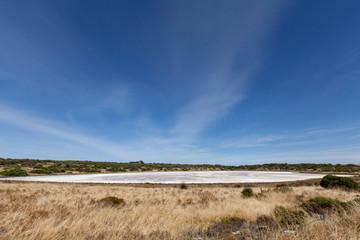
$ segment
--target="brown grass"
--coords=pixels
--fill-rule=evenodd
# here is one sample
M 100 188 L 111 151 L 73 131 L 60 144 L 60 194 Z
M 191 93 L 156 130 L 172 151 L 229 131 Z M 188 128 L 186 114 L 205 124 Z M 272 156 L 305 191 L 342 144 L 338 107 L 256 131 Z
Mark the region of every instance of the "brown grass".
M 266 192 L 259 197 L 243 199 L 241 195 L 242 188 L 214 186 L 209 187 L 191 186 L 184 190 L 177 187 L 132 187 L 111 185 L 44 183 L 30 183 L 0 182 L 0 239 L 181 239 L 187 231 L 204 232 L 214 223 L 230 217 L 237 217 L 253 222 L 261 215 L 273 216 L 274 206 L 283 206 L 289 208 L 296 209 L 300 202 L 318 196 L 328 197 L 344 201 L 350 201 L 359 196 L 357 192 L 347 192 L 339 190 L 326 190 L 316 186 L 293 187 L 293 191 L 284 193 L 272 191 Z M 330 218 L 309 218 L 306 225 L 297 231 L 291 239 L 360 239 L 360 207 L 356 206 L 352 212 Z M 112 196 L 124 199 L 127 204 L 114 207 L 97 204 L 97 201 L 108 196 Z M 281 231 L 272 236 L 277 239 L 287 239 Z M 259 193 L 261 188 L 254 188 L 255 193 Z

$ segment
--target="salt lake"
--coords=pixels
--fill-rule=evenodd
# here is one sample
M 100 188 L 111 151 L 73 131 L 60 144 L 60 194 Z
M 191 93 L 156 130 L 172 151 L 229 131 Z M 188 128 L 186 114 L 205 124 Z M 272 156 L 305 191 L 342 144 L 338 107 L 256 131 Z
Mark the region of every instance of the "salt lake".
M 57 182 L 80 183 L 146 183 L 167 184 L 190 183 L 247 183 L 270 182 L 281 182 L 302 180 L 322 178 L 326 174 L 316 174 L 292 172 L 259 171 L 187 171 L 185 172 L 147 172 L 125 173 L 112 173 L 90 174 L 68 175 L 53 175 L 39 176 L 17 177 L 0 178 L 0 180 L 30 181 L 41 182 Z

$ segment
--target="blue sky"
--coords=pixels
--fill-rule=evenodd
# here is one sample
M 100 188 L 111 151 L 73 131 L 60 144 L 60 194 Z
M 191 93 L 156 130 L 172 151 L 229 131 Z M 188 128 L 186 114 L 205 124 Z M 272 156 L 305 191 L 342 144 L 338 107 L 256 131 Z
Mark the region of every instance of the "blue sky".
M 0 14 L 0 156 L 16 158 L 65 159 L 108 161 L 134 161 L 180 163 L 215 163 L 231 165 L 277 162 L 298 163 L 303 162 L 326 163 L 360 163 L 360 27 L 360 1 L 283 1 L 279 0 L 269 1 L 104 1 L 12 1 L 2 1 Z

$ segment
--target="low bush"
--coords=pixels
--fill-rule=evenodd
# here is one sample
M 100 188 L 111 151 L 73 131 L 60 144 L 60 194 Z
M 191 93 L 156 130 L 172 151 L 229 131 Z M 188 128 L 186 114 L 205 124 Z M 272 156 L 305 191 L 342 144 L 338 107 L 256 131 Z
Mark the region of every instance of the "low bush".
M 340 212 L 347 209 L 350 205 L 349 203 L 344 202 L 337 200 L 332 199 L 323 197 L 318 197 L 310 199 L 306 202 L 301 204 L 301 206 L 304 210 L 310 214 L 331 214 L 336 212 Z
M 65 173 L 66 171 L 67 170 L 63 169 L 57 167 L 53 165 L 53 166 L 48 167 L 48 170 L 52 172 L 53 173 Z
M 0 173 L 1 175 L 6 176 L 28 176 L 28 175 L 27 171 L 20 169 L 12 169 L 10 170 L 4 171 Z
M 101 170 L 93 168 L 86 168 L 82 170 L 82 172 L 93 173 L 101 173 Z
M 122 206 L 126 205 L 126 201 L 125 203 L 124 199 L 115 197 L 113 196 L 108 196 L 110 197 L 106 197 L 102 199 L 98 200 L 98 203 L 104 206 L 111 206 L 113 207 Z
M 272 217 L 265 215 L 261 215 L 255 220 L 257 221 L 255 223 L 259 226 L 266 227 L 266 229 L 271 230 L 278 229 L 280 226 L 278 221 Z
M 246 187 L 248 188 L 244 188 L 242 192 L 242 196 L 245 198 L 253 197 L 254 196 L 254 192 L 253 192 L 252 188 Z
M 327 176 L 323 177 L 319 185 L 325 188 L 339 188 L 354 189 L 358 189 L 360 188 L 359 184 L 349 177 L 340 177 L 332 175 L 325 175 Z
M 30 171 L 30 173 L 37 174 L 52 174 L 52 172 L 50 170 L 46 169 L 38 169 Z
M 119 172 L 119 168 L 113 167 L 109 168 L 105 171 L 112 172 Z
M 274 214 L 276 218 L 279 222 L 282 225 L 286 227 L 290 226 L 299 225 L 303 225 L 305 221 L 305 214 L 303 211 L 299 210 L 293 210 L 280 206 L 276 206 L 274 210 Z
M 279 229 L 279 223 L 274 219 L 268 216 L 263 215 L 257 218 L 256 222 L 250 222 L 240 218 L 235 217 L 222 219 L 220 222 L 217 222 L 210 226 L 207 232 L 207 236 L 211 239 L 268 239 L 268 234 Z M 209 238 L 205 238 L 203 239 L 207 239 Z

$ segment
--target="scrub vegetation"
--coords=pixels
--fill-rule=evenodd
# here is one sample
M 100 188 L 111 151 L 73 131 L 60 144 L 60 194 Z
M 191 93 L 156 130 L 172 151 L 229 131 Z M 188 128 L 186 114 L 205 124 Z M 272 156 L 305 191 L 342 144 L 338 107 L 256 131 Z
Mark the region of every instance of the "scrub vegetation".
M 20 169 L 9 169 L 11 170 L 6 170 L 1 172 L 0 174 L 3 176 L 28 176 L 28 175 L 27 171 Z
M 349 177 L 342 177 L 330 175 L 327 175 L 321 180 L 320 185 L 325 188 L 335 188 L 354 189 L 359 189 L 360 187 L 360 185 L 351 178 Z
M 181 240 L 220 239 L 292 239 L 296 240 L 311 239 L 360 239 L 360 192 L 356 190 L 333 188 L 324 188 L 319 185 L 320 180 L 316 181 L 312 180 L 309 186 L 267 184 L 250 186 L 220 185 L 196 185 L 188 184 L 184 189 L 176 185 L 136 185 L 53 183 L 26 183 L 6 181 L 0 181 L 0 239 L 130 239 L 177 239 Z M 253 194 L 243 197 L 245 189 L 250 189 Z
M 76 161 L 61 161 L 47 160 L 25 159 L 8 159 L 0 158 L 0 172 L 12 170 L 22 170 L 31 175 L 56 174 L 96 173 L 134 172 L 149 171 L 196 171 L 229 170 L 248 170 L 271 171 L 295 171 L 321 173 L 345 173 L 360 174 L 360 165 L 354 164 L 345 164 L 347 165 L 338 164 L 334 165 L 330 164 L 276 164 L 250 165 L 229 166 L 204 164 L 193 165 L 189 164 L 177 164 L 155 163 L 145 163 L 141 161 L 125 163 L 111 162 Z M 17 175 L 5 175 L 8 176 L 19 176 Z

